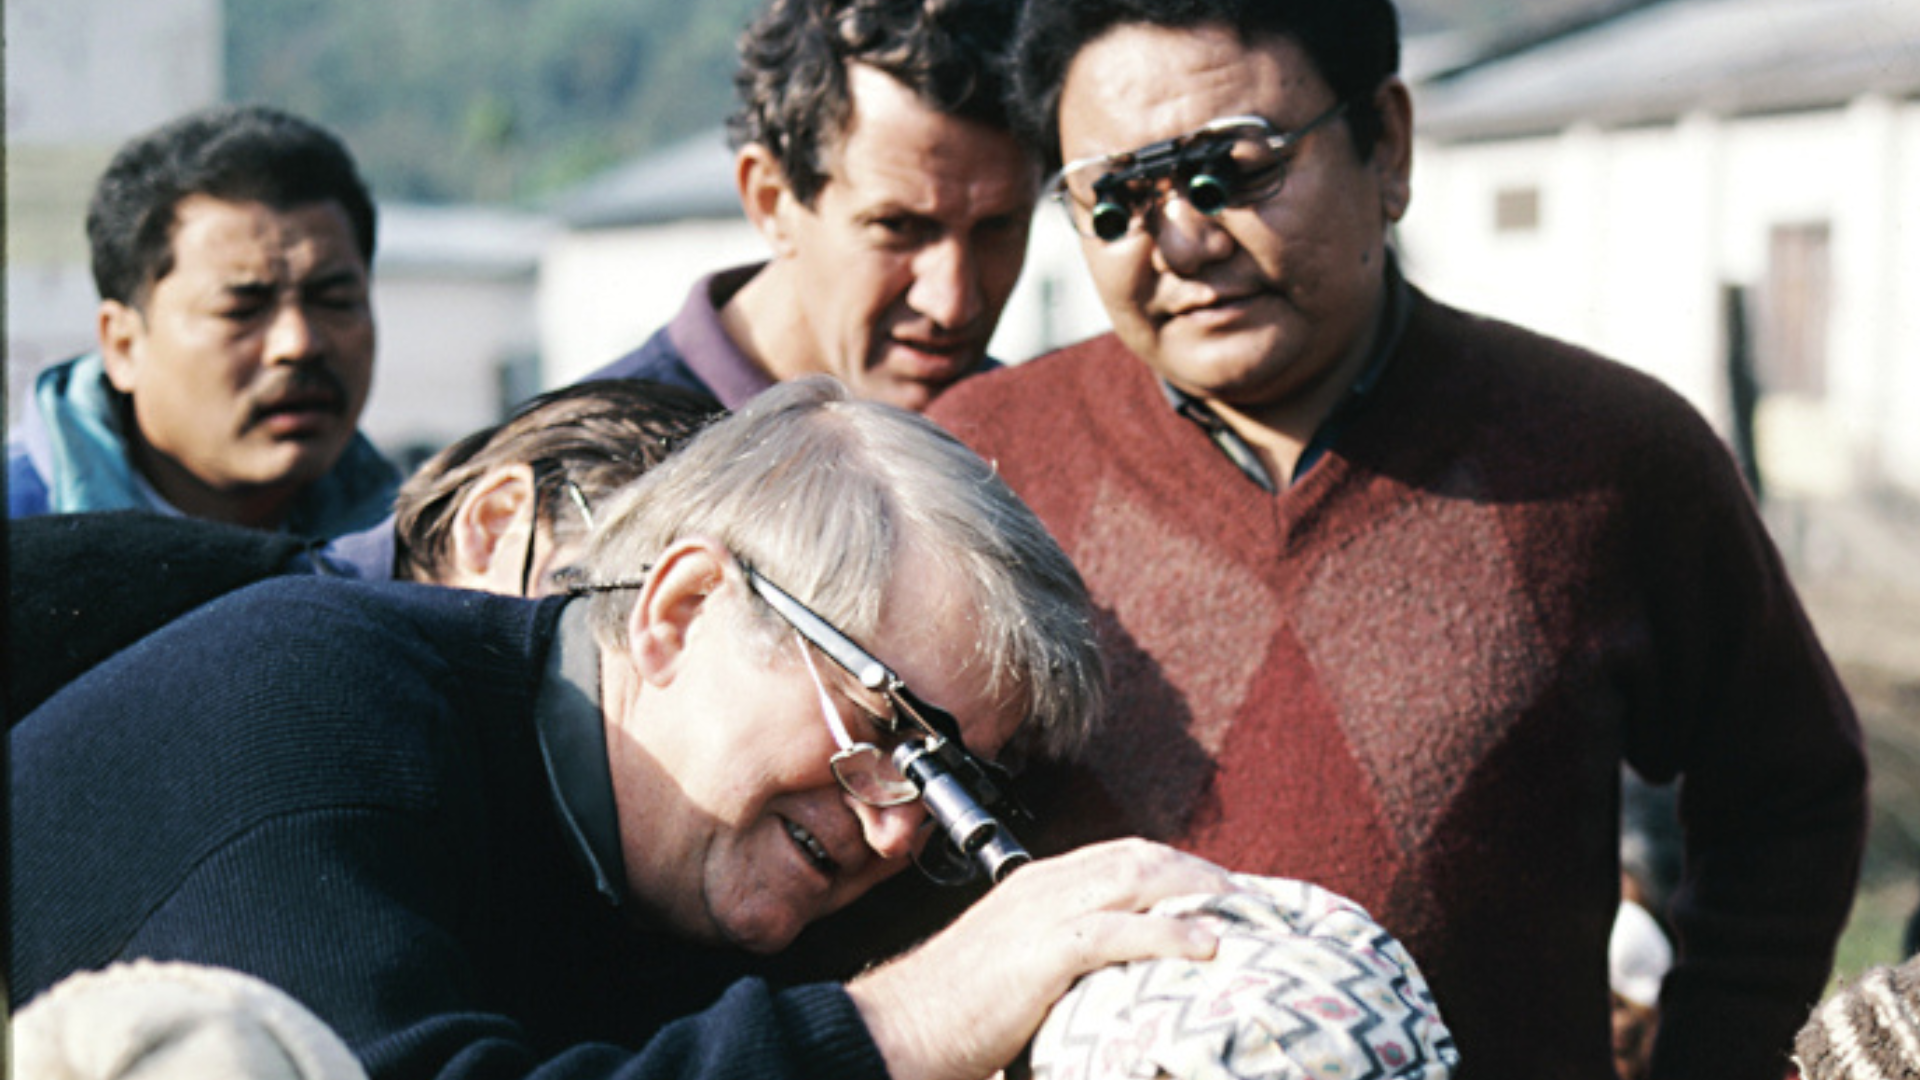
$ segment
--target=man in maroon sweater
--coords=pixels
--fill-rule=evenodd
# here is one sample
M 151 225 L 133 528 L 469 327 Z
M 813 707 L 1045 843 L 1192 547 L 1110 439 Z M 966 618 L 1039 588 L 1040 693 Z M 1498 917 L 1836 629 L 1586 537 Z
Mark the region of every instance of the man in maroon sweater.
M 1440 306 L 1403 282 L 1385 240 L 1409 203 L 1412 118 L 1390 0 L 1033 0 L 1017 33 L 1015 103 L 1027 135 L 1050 162 L 1116 332 L 954 388 L 931 413 L 990 459 L 1054 532 L 1086 577 L 1104 621 L 1117 713 L 1091 752 L 1074 765 L 1036 768 L 1029 791 L 1056 847 L 1123 832 L 1160 837 L 1242 871 L 1307 878 L 1356 899 L 1406 945 L 1428 977 L 1470 1077 L 1610 1077 L 1607 942 L 1617 900 L 1620 763 L 1659 783 L 1680 778 L 1687 874 L 1670 913 L 1680 937 L 1652 1076 L 1778 1079 L 1793 1032 L 1821 992 L 1854 886 L 1865 823 L 1865 768 L 1858 727 L 1727 453 L 1698 415 L 1657 382 L 1572 347 Z

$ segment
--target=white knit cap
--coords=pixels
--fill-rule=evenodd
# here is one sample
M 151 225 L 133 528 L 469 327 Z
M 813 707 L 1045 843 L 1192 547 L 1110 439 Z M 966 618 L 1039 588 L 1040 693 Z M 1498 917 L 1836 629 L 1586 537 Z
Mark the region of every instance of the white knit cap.
M 12 1021 L 14 1075 L 22 1080 L 366 1080 L 366 1072 L 334 1032 L 289 995 L 251 976 L 222 968 L 139 960 L 70 976 L 31 1001 Z
M 1213 960 L 1157 959 L 1109 967 L 1084 976 L 1050 1012 L 1031 1046 L 1030 1063 L 1034 1080 L 1132 1080 L 1166 1074 L 1181 1080 L 1314 1080 L 1374 1078 L 1449 1080 L 1460 1058 L 1423 978 L 1403 947 L 1353 902 L 1306 882 L 1236 875 L 1244 892 L 1176 899 L 1154 906 L 1154 913 L 1192 917 L 1220 934 L 1220 949 Z
M 1662 981 L 1673 964 L 1673 951 L 1665 934 L 1652 915 L 1637 903 L 1623 900 L 1616 915 L 1609 942 L 1609 972 L 1611 989 L 1623 999 L 1643 1007 L 1651 1007 L 1657 1003 Z

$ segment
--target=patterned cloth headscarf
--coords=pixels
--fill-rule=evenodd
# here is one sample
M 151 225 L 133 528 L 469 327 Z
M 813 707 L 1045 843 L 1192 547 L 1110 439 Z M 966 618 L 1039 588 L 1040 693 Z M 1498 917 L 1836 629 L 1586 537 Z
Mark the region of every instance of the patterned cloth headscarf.
M 1183 1080 L 1370 1080 L 1449 1080 L 1460 1058 L 1424 979 L 1403 946 L 1351 901 L 1303 881 L 1235 875 L 1244 892 L 1175 899 L 1155 906 L 1155 913 L 1195 918 L 1221 935 L 1214 960 L 1158 959 L 1108 967 L 1081 978 L 1044 1021 L 1030 1050 L 1030 1066 L 1034 1080 L 1144 1080 L 1163 1075 Z

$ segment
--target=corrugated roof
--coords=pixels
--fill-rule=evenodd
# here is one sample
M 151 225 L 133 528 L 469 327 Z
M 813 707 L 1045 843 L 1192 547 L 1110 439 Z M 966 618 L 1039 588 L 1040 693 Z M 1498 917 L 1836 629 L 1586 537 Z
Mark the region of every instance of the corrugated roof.
M 716 127 L 686 140 L 622 164 L 562 194 L 553 203 L 554 213 L 570 227 L 584 229 L 617 227 L 696 218 L 730 218 L 742 215 L 734 180 L 734 155 L 727 145 L 724 129 Z
M 1667 0 L 1618 15 L 1579 32 L 1555 38 L 1423 84 L 1416 90 L 1416 129 L 1424 136 L 1446 140 L 1504 137 L 1555 131 L 1582 120 L 1608 126 L 1666 121 L 1695 110 L 1731 115 L 1837 104 L 1871 91 L 1903 97 L 1920 91 L 1920 0 Z

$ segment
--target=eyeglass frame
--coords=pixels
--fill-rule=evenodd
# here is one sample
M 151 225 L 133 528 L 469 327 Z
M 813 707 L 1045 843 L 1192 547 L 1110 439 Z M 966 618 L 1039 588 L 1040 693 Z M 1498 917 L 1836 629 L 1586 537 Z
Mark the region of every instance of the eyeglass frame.
M 813 660 L 811 644 L 795 630 L 795 639 L 803 661 L 814 684 L 824 720 L 838 751 L 829 759 L 829 768 L 847 795 L 868 806 L 883 809 L 908 804 L 921 798 L 920 789 L 891 764 L 890 755 L 872 742 L 853 739 L 839 713 Z M 868 765 L 867 774 L 875 776 L 876 790 L 893 789 L 897 793 L 890 795 L 865 793 L 849 775 L 851 762 L 862 762 Z
M 1169 195 L 1177 195 L 1211 218 L 1227 208 L 1256 205 L 1279 196 L 1289 176 L 1284 163 L 1271 190 L 1249 196 L 1232 191 L 1228 184 L 1203 168 L 1196 168 L 1186 180 L 1184 191 L 1167 181 L 1177 180 L 1181 170 L 1209 164 L 1205 158 L 1192 153 L 1195 147 L 1232 129 L 1249 127 L 1264 128 L 1267 148 L 1278 155 L 1287 153 L 1313 133 L 1344 115 L 1350 103 L 1343 99 L 1293 131 L 1281 132 L 1266 118 L 1250 114 L 1217 118 L 1197 129 L 1135 149 L 1083 157 L 1062 165 L 1050 185 L 1052 198 L 1061 205 L 1075 233 L 1110 245 L 1143 231 L 1148 214 L 1161 206 Z M 1117 180 L 1150 179 L 1155 182 L 1152 198 L 1135 207 L 1102 198 L 1086 210 L 1089 230 L 1104 204 L 1127 210 L 1126 229 L 1110 237 L 1081 229 L 1077 212 L 1082 205 L 1068 186 L 1067 178 L 1078 170 L 1103 164 L 1117 167 L 1093 182 L 1097 200 L 1102 186 Z M 1191 196 L 1202 179 L 1211 179 L 1224 190 L 1219 203 L 1210 209 L 1196 204 Z
M 919 698 L 896 673 L 823 618 L 753 568 L 742 563 L 749 585 L 798 635 L 855 678 L 864 687 L 887 698 L 897 717 L 904 716 L 924 735 L 923 753 L 939 758 L 946 767 L 956 772 L 980 803 L 996 815 L 1031 821 L 1031 815 L 1009 791 L 1007 770 L 995 763 L 978 757 L 966 748 L 956 720 L 950 713 Z M 879 806 L 854 791 L 835 768 L 835 779 L 848 794 L 865 804 Z M 903 805 L 907 800 L 883 805 Z
M 560 474 L 559 486 L 579 510 L 590 533 L 594 524 L 594 517 L 589 502 L 579 485 L 556 466 L 551 472 L 544 473 L 536 466 L 533 487 L 531 523 L 520 576 L 520 597 L 529 597 L 537 542 L 542 521 L 542 511 L 548 488 L 547 477 L 556 473 Z

